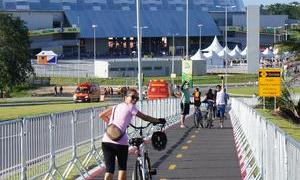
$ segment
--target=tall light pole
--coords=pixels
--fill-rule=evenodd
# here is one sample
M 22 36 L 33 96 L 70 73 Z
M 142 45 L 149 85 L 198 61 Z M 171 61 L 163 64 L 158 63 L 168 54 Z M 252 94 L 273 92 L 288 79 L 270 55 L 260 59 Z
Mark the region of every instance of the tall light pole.
M 95 64 L 96 56 L 96 31 L 97 25 L 93 24 L 92 26 L 94 34 L 94 62 Z
M 140 24 L 140 0 L 136 0 L 136 4 L 137 26 L 137 42 L 138 48 L 137 46 L 138 52 L 138 83 L 139 95 L 139 99 L 141 100 L 143 99 L 142 92 L 142 85 L 141 68 L 141 40 L 140 29 L 141 31 Z
M 276 29 L 278 28 L 282 28 L 282 26 L 278 26 L 280 27 L 266 27 L 269 28 L 273 28 L 273 46 L 275 46 L 276 40 Z
M 285 24 L 285 41 L 289 40 L 288 39 L 288 24 Z
M 172 62 L 171 73 L 174 74 L 174 67 L 175 53 L 175 48 L 176 50 L 175 45 L 175 36 L 179 35 L 177 33 L 173 33 L 172 40 L 173 40 L 172 47 L 173 45 L 172 52 Z M 172 77 L 172 85 L 174 85 L 174 80 Z
M 188 60 L 189 45 L 189 26 L 188 28 L 189 24 L 189 5 L 188 1 L 190 0 L 186 0 L 186 60 Z
M 79 32 L 78 37 L 79 35 L 78 40 L 77 44 L 78 42 L 78 56 L 77 71 L 77 84 L 79 84 L 79 69 L 80 55 L 80 31 Z M 80 29 L 80 20 L 78 15 L 77 18 L 77 28 L 79 28 L 79 31 Z
M 228 20 L 227 16 L 227 12 L 228 8 L 235 8 L 236 6 L 229 5 L 226 5 L 222 6 L 217 6 L 215 7 L 220 8 L 224 7 L 225 9 L 225 49 L 227 46 L 227 18 Z M 227 61 L 227 53 L 226 51 L 224 55 L 225 63 L 225 87 L 227 91 L 227 82 L 228 70 L 227 66 L 228 62 Z
M 202 34 L 201 33 L 203 32 L 201 32 L 203 25 L 201 24 L 198 25 L 199 29 L 199 49 L 201 53 L 201 40 Z

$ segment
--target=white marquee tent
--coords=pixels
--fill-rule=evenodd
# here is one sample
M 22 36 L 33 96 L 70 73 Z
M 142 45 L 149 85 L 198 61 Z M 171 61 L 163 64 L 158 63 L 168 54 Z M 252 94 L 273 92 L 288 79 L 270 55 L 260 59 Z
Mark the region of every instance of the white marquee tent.
M 206 57 L 207 65 L 208 66 L 214 66 L 223 67 L 223 61 L 224 63 L 223 59 L 222 59 L 218 56 L 216 52 L 212 51 L 211 51 L 207 53 L 204 53 L 205 59 Z
M 220 44 L 216 36 L 215 36 L 213 41 L 210 46 L 205 49 L 201 50 L 202 52 L 206 51 L 210 52 L 211 51 L 215 51 L 213 52 L 220 53 L 218 52 L 222 51 L 223 48 Z
M 205 57 L 200 50 L 199 48 L 197 52 L 195 53 L 197 54 L 195 54 L 189 59 L 194 60 L 206 60 Z
M 274 57 L 274 53 L 268 48 L 266 48 L 262 53 L 262 57 L 265 58 L 273 58 Z

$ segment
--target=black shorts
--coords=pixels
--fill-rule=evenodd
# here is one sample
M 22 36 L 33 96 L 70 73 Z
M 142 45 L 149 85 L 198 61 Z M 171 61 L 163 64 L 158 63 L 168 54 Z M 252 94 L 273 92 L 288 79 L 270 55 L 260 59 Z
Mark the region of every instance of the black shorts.
M 111 173 L 113 174 L 115 169 L 115 158 L 117 157 L 118 162 L 119 170 L 124 170 L 125 172 L 127 168 L 128 150 L 128 145 L 122 145 L 110 143 L 103 142 L 102 145 L 102 151 L 103 151 L 106 168 L 106 172 Z
M 183 103 L 179 104 L 181 105 L 181 115 L 188 115 L 189 113 L 190 108 L 190 104 L 188 103 Z

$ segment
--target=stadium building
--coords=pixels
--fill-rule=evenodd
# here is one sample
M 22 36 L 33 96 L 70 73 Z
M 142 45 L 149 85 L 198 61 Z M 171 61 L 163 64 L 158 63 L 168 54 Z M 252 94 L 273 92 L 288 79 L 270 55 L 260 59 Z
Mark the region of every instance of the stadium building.
M 41 50 L 51 50 L 63 57 L 68 58 L 76 58 L 80 48 L 81 58 L 92 58 L 94 50 L 94 37 L 96 40 L 96 46 L 97 58 L 106 57 L 127 57 L 134 56 L 136 51 L 136 0 L 0 0 L 0 9 L 19 17 L 26 22 L 30 32 L 32 55 L 38 54 Z M 185 6 L 186 0 L 141 0 L 141 15 L 142 37 L 143 55 L 148 57 L 166 55 L 170 54 L 173 48 L 173 36 L 176 50 L 176 55 L 183 55 L 185 47 Z M 199 46 L 199 29 L 198 24 L 203 24 L 201 30 L 203 46 L 209 45 L 214 36 L 221 36 L 222 32 L 210 12 L 217 11 L 225 11 L 215 6 L 223 6 L 228 4 L 237 6 L 228 10 L 231 12 L 244 12 L 244 6 L 242 0 L 189 0 L 189 21 L 190 53 L 195 53 Z

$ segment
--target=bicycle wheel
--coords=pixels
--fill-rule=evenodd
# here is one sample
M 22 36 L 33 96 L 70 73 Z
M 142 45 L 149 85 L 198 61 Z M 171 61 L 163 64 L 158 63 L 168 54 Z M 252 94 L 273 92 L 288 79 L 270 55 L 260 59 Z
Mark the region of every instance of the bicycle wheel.
M 132 180 L 143 180 L 142 170 L 141 169 L 141 165 L 137 159 L 132 175 Z
M 208 119 L 207 124 L 208 122 L 207 127 L 210 129 L 212 126 L 212 122 L 213 114 L 213 110 L 211 109 L 209 109 Z
M 197 117 L 198 118 L 196 113 L 194 113 L 194 124 L 195 128 L 198 128 L 199 126 L 198 121 Z
M 144 154 L 145 160 L 145 166 L 146 170 L 145 168 L 146 173 L 145 178 L 147 180 L 152 180 L 152 176 L 153 172 L 151 165 L 150 159 L 148 155 L 148 153 L 146 153 Z

